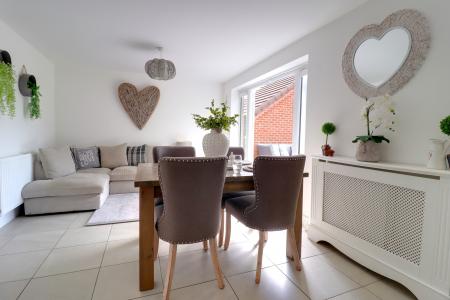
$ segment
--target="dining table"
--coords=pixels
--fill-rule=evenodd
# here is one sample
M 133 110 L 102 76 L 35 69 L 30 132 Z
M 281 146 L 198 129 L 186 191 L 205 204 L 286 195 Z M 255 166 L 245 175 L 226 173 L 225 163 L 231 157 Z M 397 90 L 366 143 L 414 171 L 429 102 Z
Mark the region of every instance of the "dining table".
M 158 172 L 158 163 L 143 163 L 138 165 L 135 181 L 135 187 L 139 188 L 139 285 L 140 291 L 150 290 L 154 288 L 154 230 L 155 226 L 154 221 L 154 198 L 163 196 L 161 189 Z M 224 188 L 224 192 L 250 191 L 254 189 L 254 184 L 253 173 L 248 171 L 243 170 L 237 173 L 232 170 L 227 170 Z M 302 220 L 303 192 L 303 180 L 299 191 L 295 215 L 295 223 L 294 227 L 297 250 L 301 258 Z M 286 254 L 288 258 L 293 259 L 290 248 L 286 244 Z M 308 177 L 308 173 L 304 172 L 303 178 Z

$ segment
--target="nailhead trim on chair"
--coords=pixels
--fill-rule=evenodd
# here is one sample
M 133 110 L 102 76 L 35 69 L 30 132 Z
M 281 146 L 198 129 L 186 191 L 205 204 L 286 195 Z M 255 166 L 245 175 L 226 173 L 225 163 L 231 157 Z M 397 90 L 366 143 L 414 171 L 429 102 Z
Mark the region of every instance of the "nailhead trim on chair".
M 226 157 L 221 157 L 201 158 L 202 159 L 196 158 L 182 158 L 168 157 L 164 157 L 159 160 L 161 161 L 178 162 L 200 163 L 201 163 L 226 160 Z M 168 240 L 163 240 L 165 241 L 172 244 L 191 244 L 201 242 L 212 239 L 216 237 L 216 235 L 212 236 L 214 237 L 208 237 L 203 239 L 191 241 L 186 241 L 176 242 Z M 164 195 L 164 188 L 163 181 L 160 174 L 160 163 L 158 166 L 158 172 L 161 190 Z M 165 210 L 163 207 L 163 212 L 161 216 L 160 221 L 162 221 L 165 216 Z M 226 173 L 226 168 L 225 171 Z M 158 237 L 159 239 L 159 234 Z

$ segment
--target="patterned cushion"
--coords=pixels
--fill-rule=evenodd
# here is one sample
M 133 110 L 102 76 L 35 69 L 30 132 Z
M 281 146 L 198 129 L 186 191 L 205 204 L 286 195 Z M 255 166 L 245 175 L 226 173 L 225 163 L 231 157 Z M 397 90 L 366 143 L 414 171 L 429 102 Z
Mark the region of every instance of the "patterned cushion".
M 140 163 L 146 163 L 147 161 L 147 149 L 146 145 L 141 145 L 143 146 L 127 147 L 127 155 L 128 165 L 131 166 L 136 166 Z
M 86 148 L 72 148 L 73 159 L 74 159 L 77 170 L 78 169 L 100 168 L 100 164 L 99 151 L 97 147 L 90 147 Z

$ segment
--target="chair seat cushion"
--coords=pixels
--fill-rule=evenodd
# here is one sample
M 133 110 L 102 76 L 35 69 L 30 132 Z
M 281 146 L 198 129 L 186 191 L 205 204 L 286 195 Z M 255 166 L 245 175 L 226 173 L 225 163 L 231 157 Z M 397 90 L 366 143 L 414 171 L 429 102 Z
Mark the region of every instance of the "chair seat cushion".
M 25 199 L 45 197 L 57 197 L 68 196 L 87 195 L 100 194 L 104 192 L 104 190 L 108 188 L 109 180 L 109 176 L 105 174 L 79 173 L 75 174 L 48 180 L 39 180 L 28 183 L 22 190 L 22 197 Z
M 245 209 L 254 204 L 256 200 L 256 199 L 255 195 L 246 195 L 248 196 L 244 196 L 233 198 L 231 198 L 225 201 L 225 207 L 227 211 L 227 213 L 229 213 L 246 225 L 244 213 Z
M 255 195 L 255 191 L 243 191 L 239 192 L 231 192 L 223 193 L 222 200 L 222 208 L 225 208 L 225 203 L 228 199 L 240 197 L 244 196 Z
M 110 180 L 113 181 L 134 181 L 137 173 L 137 167 L 135 166 L 121 166 L 123 167 L 118 167 L 114 169 L 110 172 Z

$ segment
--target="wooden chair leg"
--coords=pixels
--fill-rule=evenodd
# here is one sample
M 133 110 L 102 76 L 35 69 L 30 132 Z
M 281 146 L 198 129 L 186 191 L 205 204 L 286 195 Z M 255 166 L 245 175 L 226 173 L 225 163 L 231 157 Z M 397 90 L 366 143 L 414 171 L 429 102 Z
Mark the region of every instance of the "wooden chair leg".
M 158 233 L 155 228 L 154 231 L 154 252 L 153 250 L 154 255 L 153 257 L 155 261 L 156 260 L 158 256 L 159 246 L 159 238 Z
M 208 242 L 207 241 L 203 241 L 203 249 L 205 252 L 208 251 Z
M 231 215 L 227 210 L 226 215 L 226 232 L 224 246 L 224 250 L 227 250 L 229 246 L 230 242 L 231 234 Z
M 224 236 L 225 218 L 225 209 L 221 209 L 221 219 L 219 235 L 219 239 L 218 244 L 219 248 L 222 247 L 223 243 Z
M 264 242 L 267 242 L 268 238 L 268 234 L 267 230 L 264 234 Z
M 171 287 L 172 284 L 173 274 L 175 266 L 176 259 L 177 245 L 173 244 L 170 244 L 169 255 L 168 263 L 167 267 L 166 274 L 165 284 L 163 292 L 163 300 L 168 300 Z
M 299 253 L 296 245 L 296 241 L 295 237 L 294 228 L 289 228 L 288 231 L 288 237 L 292 255 L 293 255 L 294 263 L 297 271 L 301 271 L 301 267 Z
M 260 282 L 261 277 L 261 273 L 263 254 L 264 244 L 265 236 L 265 232 L 263 231 L 259 231 L 259 241 L 257 261 L 256 277 L 255 280 L 256 284 L 259 284 Z
M 214 265 L 215 273 L 219 289 L 223 289 L 224 287 L 224 282 L 222 273 L 218 258 L 217 251 L 217 243 L 216 239 L 211 239 L 209 240 L 210 248 L 210 253 L 213 265 Z

